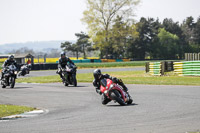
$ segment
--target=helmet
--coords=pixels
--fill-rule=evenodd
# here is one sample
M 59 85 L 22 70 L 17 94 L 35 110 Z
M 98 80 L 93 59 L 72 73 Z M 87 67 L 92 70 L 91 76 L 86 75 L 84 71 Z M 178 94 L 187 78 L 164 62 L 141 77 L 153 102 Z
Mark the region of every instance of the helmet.
M 101 75 L 101 70 L 99 69 L 95 69 L 93 73 L 93 75 L 95 79 L 99 79 L 102 74 Z
M 7 58 L 11 61 L 15 60 L 14 59 L 14 55 L 11 55 Z
M 61 52 L 61 58 L 64 58 L 65 56 L 65 52 Z

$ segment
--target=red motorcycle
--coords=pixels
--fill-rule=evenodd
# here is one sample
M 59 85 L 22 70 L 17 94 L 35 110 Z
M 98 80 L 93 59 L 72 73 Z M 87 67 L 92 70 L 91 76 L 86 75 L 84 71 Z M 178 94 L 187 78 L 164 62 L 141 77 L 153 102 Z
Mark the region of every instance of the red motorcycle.
M 108 99 L 113 100 L 115 101 L 113 102 L 117 102 L 121 105 L 131 104 L 133 101 L 131 97 L 128 93 L 123 90 L 121 86 L 113 82 L 112 80 L 108 79 L 102 79 L 100 82 L 101 85 L 100 88 L 101 93 L 105 95 Z

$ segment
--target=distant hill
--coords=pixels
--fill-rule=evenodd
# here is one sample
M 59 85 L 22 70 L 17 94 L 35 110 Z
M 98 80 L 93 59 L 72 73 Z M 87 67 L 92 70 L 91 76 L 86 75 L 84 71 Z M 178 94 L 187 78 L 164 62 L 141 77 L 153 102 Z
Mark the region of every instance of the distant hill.
M 4 54 L 5 53 L 9 51 L 16 50 L 20 49 L 21 48 L 27 47 L 29 49 L 33 49 L 35 51 L 41 51 L 43 50 L 55 48 L 56 49 L 60 49 L 61 42 L 62 43 L 66 41 L 67 40 L 59 40 L 57 41 L 36 41 L 32 42 L 18 43 L 12 43 L 8 44 L 0 45 L 0 53 Z M 68 41 L 73 43 L 76 41 Z

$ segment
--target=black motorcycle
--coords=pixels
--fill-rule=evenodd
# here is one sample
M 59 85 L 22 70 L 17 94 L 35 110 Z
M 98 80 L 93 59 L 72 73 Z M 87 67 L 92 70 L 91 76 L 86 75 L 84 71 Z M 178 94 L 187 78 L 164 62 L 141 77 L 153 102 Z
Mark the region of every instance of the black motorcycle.
M 27 64 L 29 65 L 26 64 L 22 66 L 21 65 L 20 72 L 19 71 L 18 76 L 24 76 L 30 73 L 31 68 L 31 64 Z
M 14 88 L 15 84 L 15 80 L 17 76 L 17 70 L 16 66 L 12 64 L 13 65 L 8 66 L 5 68 L 3 77 L 1 81 L 2 88 L 6 88 L 6 86 L 10 86 L 10 88 Z
M 62 69 L 62 78 L 63 76 L 62 80 L 64 85 L 67 86 L 70 84 L 70 85 L 77 86 L 77 82 L 76 75 L 77 67 L 74 65 L 70 63 L 71 64 L 66 65 L 65 68 Z

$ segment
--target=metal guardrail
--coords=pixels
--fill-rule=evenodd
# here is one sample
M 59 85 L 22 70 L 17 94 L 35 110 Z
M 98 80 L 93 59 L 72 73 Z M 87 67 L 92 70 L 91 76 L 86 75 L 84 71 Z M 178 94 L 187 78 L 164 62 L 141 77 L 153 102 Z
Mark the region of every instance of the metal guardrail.
M 200 61 L 185 61 L 181 62 L 174 62 L 174 72 L 180 76 L 200 76 Z

